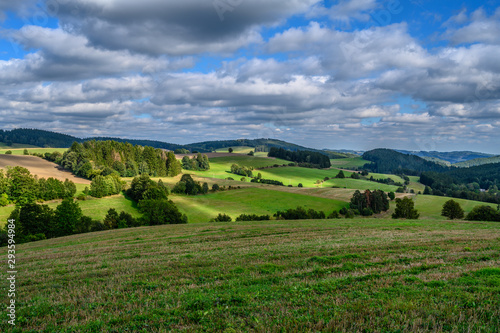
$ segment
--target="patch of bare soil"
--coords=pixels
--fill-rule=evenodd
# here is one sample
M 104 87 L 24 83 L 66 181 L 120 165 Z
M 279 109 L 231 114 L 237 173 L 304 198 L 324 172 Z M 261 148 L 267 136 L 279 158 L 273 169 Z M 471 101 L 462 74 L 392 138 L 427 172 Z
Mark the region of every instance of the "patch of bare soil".
M 0 168 L 5 169 L 9 166 L 11 167 L 20 166 L 29 170 L 31 174 L 36 175 L 40 178 L 55 178 L 64 181 L 66 178 L 76 183 L 85 184 L 90 184 L 89 180 L 83 178 L 77 177 L 68 171 L 56 164 L 35 156 L 15 155 L 8 155 L 2 154 L 0 157 Z

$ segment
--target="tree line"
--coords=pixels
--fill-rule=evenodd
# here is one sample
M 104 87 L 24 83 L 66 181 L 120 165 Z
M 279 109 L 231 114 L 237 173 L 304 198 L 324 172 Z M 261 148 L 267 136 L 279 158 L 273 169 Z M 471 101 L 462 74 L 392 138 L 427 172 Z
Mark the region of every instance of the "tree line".
M 57 154 L 46 154 L 46 158 L 59 164 L 77 175 L 88 179 L 92 179 L 98 175 L 105 176 L 114 173 L 123 177 L 132 177 L 143 174 L 157 177 L 174 176 L 178 175 L 181 171 L 181 166 L 171 151 L 167 152 L 161 149 L 156 149 L 152 147 L 134 145 L 127 143 L 112 141 L 97 141 L 93 140 L 80 143 L 74 142 L 68 150 L 62 156 Z
M 295 162 L 308 164 L 315 167 L 320 168 L 327 168 L 331 167 L 330 158 L 324 154 L 317 152 L 303 150 L 293 151 L 288 150 L 281 148 L 271 147 L 268 154 L 268 157 L 273 157 Z
M 5 206 L 12 203 L 20 205 L 35 202 L 39 200 L 48 200 L 61 199 L 73 197 L 76 192 L 76 185 L 71 181 L 67 179 L 64 182 L 54 178 L 43 179 L 39 179 L 31 174 L 29 170 L 19 166 L 11 168 L 7 168 L 7 171 L 0 169 L 0 206 Z

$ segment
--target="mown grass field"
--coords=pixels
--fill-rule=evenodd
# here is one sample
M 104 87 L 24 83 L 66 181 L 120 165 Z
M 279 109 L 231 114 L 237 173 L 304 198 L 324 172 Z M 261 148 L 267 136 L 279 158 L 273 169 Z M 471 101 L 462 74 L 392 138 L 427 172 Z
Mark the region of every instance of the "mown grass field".
M 5 154 L 5 152 L 10 150 L 12 153 L 12 155 L 24 155 L 24 149 L 26 148 L 30 154 L 35 153 L 39 153 L 44 154 L 47 152 L 51 153 L 56 151 L 62 153 L 66 152 L 69 148 L 40 148 L 32 146 L 30 147 L 9 148 L 1 147 L 3 149 L 0 149 L 0 154 Z M 28 145 L 22 145 L 25 146 L 30 146 Z
M 11 145 L 7 145 L 6 143 L 2 142 L 0 142 L 0 149 L 7 149 L 5 150 L 11 149 L 28 148 L 39 148 L 39 147 L 32 145 L 24 144 L 14 143 Z
M 307 209 L 322 210 L 326 215 L 330 214 L 333 210 L 338 210 L 347 205 L 347 203 L 342 201 L 329 199 L 294 193 L 290 193 L 260 188 L 244 188 L 233 190 L 220 192 L 197 196 L 189 196 L 171 195 L 169 198 L 174 201 L 181 211 L 187 215 L 190 223 L 207 222 L 212 218 L 216 217 L 218 213 L 224 213 L 230 215 L 233 219 L 242 214 L 272 215 L 278 211 L 301 206 Z
M 18 245 L 17 278 L 17 325 L 13 329 L 4 318 L 0 323 L 1 332 L 329 332 L 497 332 L 500 325 L 500 223 L 474 223 L 435 221 L 404 221 L 364 219 L 360 220 L 300 221 L 274 221 L 266 223 L 211 223 L 134 228 L 79 235 Z M 1 279 L 2 293 L 7 293 L 7 279 Z M 6 247 L 0 252 L 6 257 Z
M 351 157 L 353 158 L 333 159 L 330 160 L 332 167 L 340 168 L 345 169 L 349 169 L 353 168 L 362 167 L 367 163 L 371 163 L 369 161 L 365 160 L 361 157 Z

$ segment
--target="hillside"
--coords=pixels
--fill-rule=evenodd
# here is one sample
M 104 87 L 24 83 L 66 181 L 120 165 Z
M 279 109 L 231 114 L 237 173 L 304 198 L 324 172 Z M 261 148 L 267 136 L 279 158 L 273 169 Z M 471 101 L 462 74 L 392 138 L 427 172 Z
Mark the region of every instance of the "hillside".
M 483 165 L 488 164 L 500 163 L 500 156 L 492 156 L 494 157 L 480 158 L 474 159 L 463 162 L 461 162 L 453 164 L 453 166 L 463 168 L 463 167 L 467 168 L 470 167 Z
M 485 158 L 494 156 L 495 155 L 485 153 L 466 151 L 441 152 L 435 151 L 415 151 L 399 150 L 395 150 L 401 153 L 406 154 L 414 155 L 425 158 L 431 158 L 436 160 L 441 160 L 449 162 L 450 164 L 454 164 L 479 158 Z
M 363 154 L 362 157 L 365 160 L 371 161 L 371 164 L 366 164 L 364 167 L 374 172 L 383 173 L 393 173 L 398 174 L 402 173 L 408 175 L 416 175 L 426 171 L 443 172 L 448 170 L 448 167 L 429 161 L 415 155 L 401 153 L 394 150 L 386 149 L 374 149 Z
M 500 301 L 498 297 L 500 224 L 429 221 L 362 220 L 244 222 L 238 223 L 209 223 L 135 228 L 79 235 L 18 245 L 18 271 L 22 273 L 17 280 L 17 332 L 160 332 L 164 331 L 213 332 L 281 332 L 336 331 L 340 332 L 373 331 L 395 332 L 450 331 L 494 332 L 500 325 Z M 6 319 L 0 325 L 1 332 L 10 332 Z

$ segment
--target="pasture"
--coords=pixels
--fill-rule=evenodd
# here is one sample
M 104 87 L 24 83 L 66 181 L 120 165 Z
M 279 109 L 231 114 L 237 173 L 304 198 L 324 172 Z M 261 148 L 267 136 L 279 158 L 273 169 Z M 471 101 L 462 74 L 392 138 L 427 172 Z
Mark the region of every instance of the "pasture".
M 0 323 L 1 332 L 317 332 L 321 331 L 338 332 L 496 332 L 500 324 L 500 224 L 438 221 L 400 221 L 377 219 L 343 220 L 206 223 L 125 229 L 78 235 L 17 245 L 17 325 L 13 329 L 4 319 Z M 2 291 L 7 289 L 7 279 L 1 279 Z

